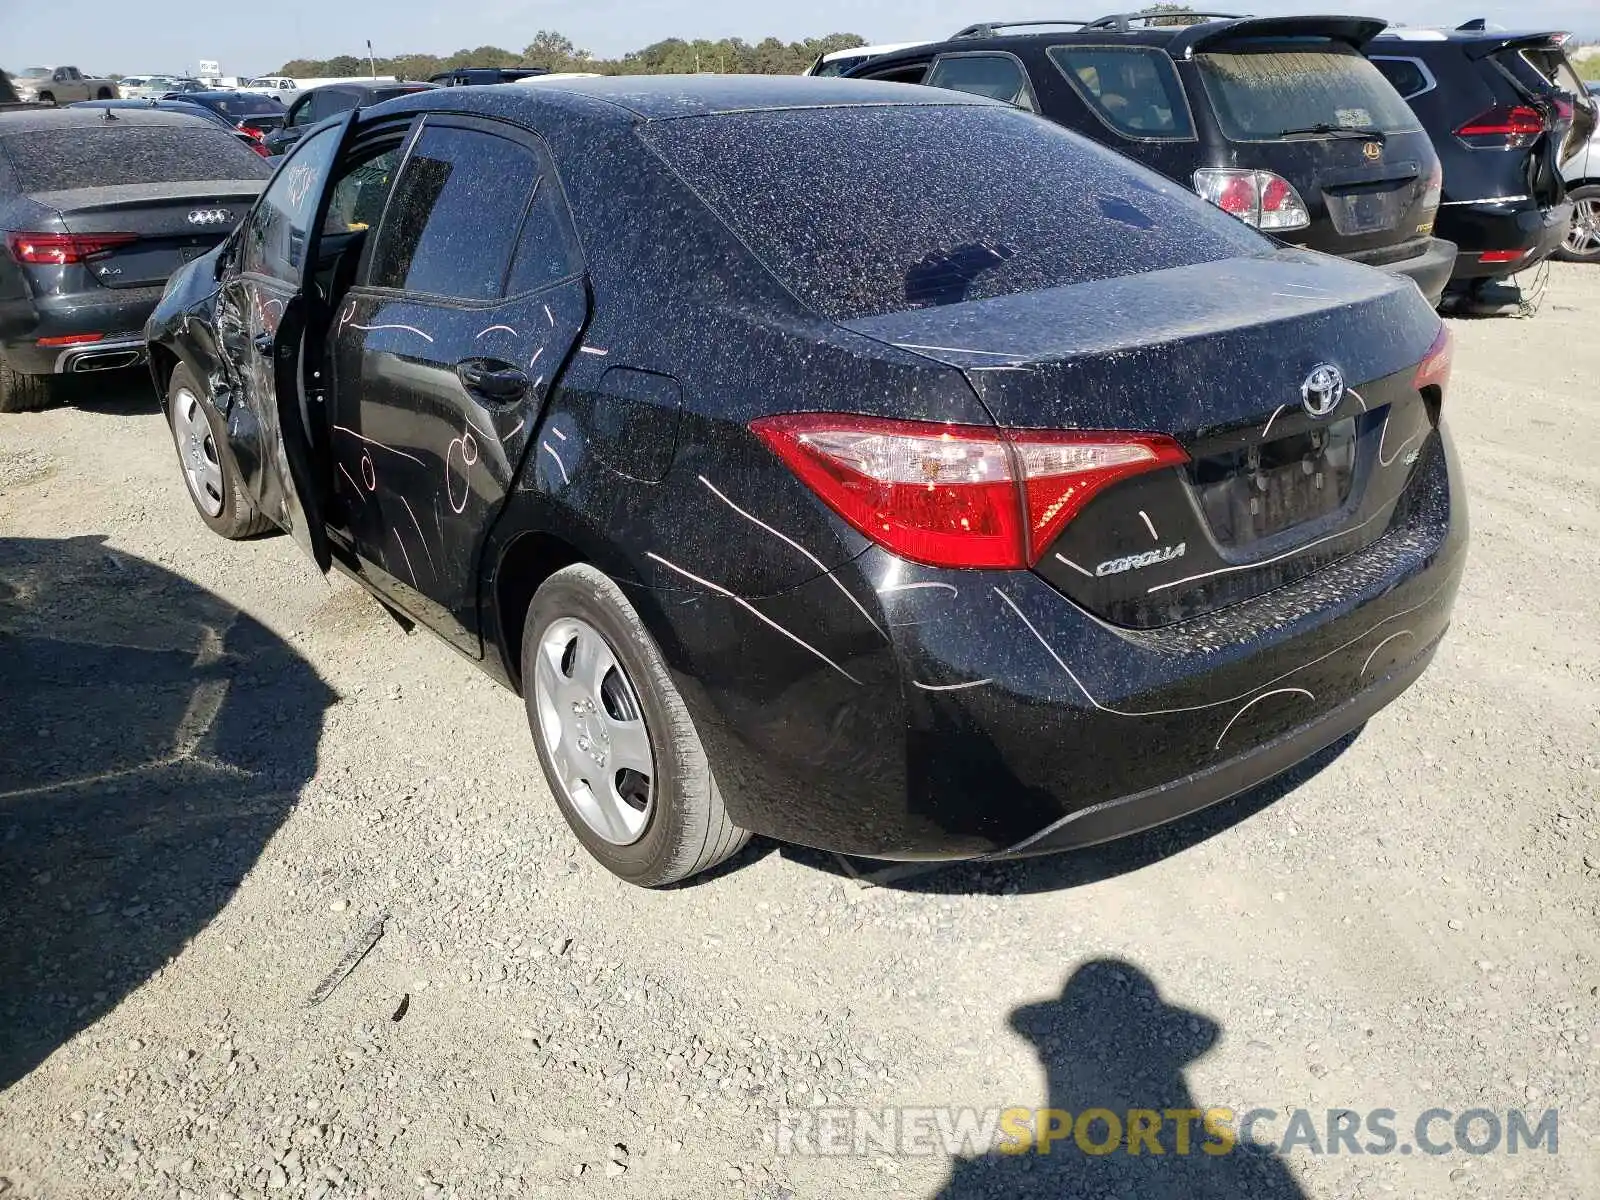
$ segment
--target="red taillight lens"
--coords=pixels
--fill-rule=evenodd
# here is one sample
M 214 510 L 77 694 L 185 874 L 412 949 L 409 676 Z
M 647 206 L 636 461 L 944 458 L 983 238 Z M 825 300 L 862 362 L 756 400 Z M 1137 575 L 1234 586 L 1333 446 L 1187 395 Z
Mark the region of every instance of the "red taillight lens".
M 1309 213 L 1299 193 L 1287 180 L 1269 171 L 1226 168 L 1201 168 L 1193 176 L 1196 194 L 1234 216 L 1264 230 L 1281 231 L 1303 228 L 1309 225 Z
M 1438 335 L 1417 369 L 1414 385 L 1419 391 L 1432 387 L 1440 388 L 1441 393 L 1447 389 L 1453 367 L 1454 341 L 1448 327 L 1442 326 Z
M 13 256 L 18 262 L 36 265 L 64 265 L 81 263 L 137 240 L 139 235 L 128 233 L 111 233 L 86 235 L 50 233 L 13 233 L 8 235 L 7 242 Z
M 1472 147 L 1508 149 L 1527 146 L 1545 131 L 1545 117 L 1530 106 L 1496 106 L 1464 124 L 1456 130 L 1456 136 Z
M 61 347 L 92 343 L 103 340 L 104 335 L 100 333 L 84 333 L 80 334 L 38 338 L 36 344 L 41 347 Z
M 1487 264 L 1505 264 L 1517 262 L 1530 252 L 1523 250 L 1502 250 L 1500 251 L 1489 251 L 1480 253 L 1479 258 L 1480 263 Z
M 753 421 L 750 428 L 833 510 L 867 537 L 906 559 L 942 567 L 1019 569 L 1036 563 L 1063 529 L 1097 493 L 1126 477 L 1187 461 L 1187 454 L 1168 436 L 1116 432 L 1064 432 L 999 429 L 826 413 L 774 416 Z

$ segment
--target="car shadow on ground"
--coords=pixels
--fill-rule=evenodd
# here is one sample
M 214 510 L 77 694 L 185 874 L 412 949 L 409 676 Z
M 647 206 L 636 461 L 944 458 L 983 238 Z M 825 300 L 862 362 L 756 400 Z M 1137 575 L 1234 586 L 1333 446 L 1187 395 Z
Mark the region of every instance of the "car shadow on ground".
M 275 634 L 206 590 L 89 536 L 62 540 L 0 538 L 0 881 L 0 1090 L 18 1080 L 161 968 L 220 912 L 314 774 L 323 713 L 336 697 L 304 660 Z
M 1059 998 L 1014 1010 L 1008 1024 L 1031 1043 L 1047 1074 L 1046 1108 L 1060 1115 L 1031 1115 L 1026 1126 L 1034 1141 L 1012 1141 L 1023 1153 L 990 1152 L 955 1159 L 936 1200 L 977 1200 L 992 1197 L 1135 1197 L 1142 1200 L 1305 1200 L 1283 1159 L 1253 1146 L 1230 1145 L 1238 1117 L 1231 1113 L 1210 1132 L 1201 1121 L 1208 1104 L 1191 1093 L 1183 1069 L 1213 1048 L 1221 1032 L 1214 1019 L 1165 1002 L 1154 982 L 1134 965 L 1115 959 L 1096 959 L 1080 965 L 1067 980 Z M 1045 1152 L 1038 1140 L 1038 1130 L 1049 1127 L 1062 1131 Z M 1130 1140 L 1129 1129 L 1138 1119 L 1151 1134 Z M 1031 1097 L 1018 1097 L 1013 1104 L 1033 1110 Z M 1189 1134 L 1180 1140 L 1179 1123 Z
M 1070 889 L 1138 871 L 1204 842 L 1273 805 L 1335 762 L 1361 736 L 1359 728 L 1282 774 L 1245 793 L 1163 826 L 1096 846 L 1014 861 L 970 861 L 943 865 L 896 863 L 847 858 L 807 848 L 785 846 L 779 851 L 789 859 L 869 885 L 916 892 L 956 895 L 1034 893 Z M 754 845 L 724 867 L 743 865 L 762 850 Z

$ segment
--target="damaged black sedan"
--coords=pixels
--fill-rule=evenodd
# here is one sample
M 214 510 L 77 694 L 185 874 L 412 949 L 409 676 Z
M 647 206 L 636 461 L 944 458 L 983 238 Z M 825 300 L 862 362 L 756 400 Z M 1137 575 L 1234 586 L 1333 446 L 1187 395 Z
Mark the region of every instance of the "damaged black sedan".
M 1180 816 L 1265 781 L 1363 724 L 1424 671 L 1447 628 L 1468 536 L 1458 471 L 1443 420 L 1451 347 L 1440 321 L 1407 280 L 1273 243 L 1180 187 L 1060 128 L 978 97 L 885 84 L 784 79 L 631 78 L 424 92 L 343 117 L 306 134 L 230 241 L 176 276 L 146 332 L 191 497 L 204 520 L 225 537 L 282 527 L 323 567 L 348 572 L 405 622 L 425 625 L 525 698 L 535 752 L 574 834 L 612 872 L 646 886 L 678 881 L 735 853 L 753 833 L 850 854 L 912 860 L 1027 854 L 1091 844 Z

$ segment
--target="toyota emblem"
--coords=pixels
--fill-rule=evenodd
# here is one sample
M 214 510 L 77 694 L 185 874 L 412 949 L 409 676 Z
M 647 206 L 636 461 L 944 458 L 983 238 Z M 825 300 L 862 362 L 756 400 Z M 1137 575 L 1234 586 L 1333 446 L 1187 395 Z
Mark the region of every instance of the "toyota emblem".
M 1317 418 L 1327 417 L 1339 408 L 1345 396 L 1346 384 L 1341 369 L 1330 364 L 1323 364 L 1316 367 L 1303 383 L 1301 389 L 1303 406 L 1310 415 Z
M 230 215 L 226 210 L 218 209 L 197 209 L 190 212 L 187 217 L 189 223 L 197 225 L 211 225 L 229 223 Z

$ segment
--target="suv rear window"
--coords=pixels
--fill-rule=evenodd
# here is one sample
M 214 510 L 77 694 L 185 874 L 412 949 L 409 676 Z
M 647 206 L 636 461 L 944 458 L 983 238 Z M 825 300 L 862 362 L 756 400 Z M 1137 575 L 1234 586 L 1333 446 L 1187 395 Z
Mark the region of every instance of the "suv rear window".
M 1346 128 L 1395 133 L 1420 130 L 1416 116 L 1378 69 L 1353 49 L 1329 45 L 1285 47 L 1281 44 L 1269 47 L 1238 46 L 1197 55 L 1200 73 L 1225 136 L 1232 141 L 1274 141 L 1290 133 L 1309 133 L 1325 127 L 1332 131 Z
M 1062 45 L 1048 48 L 1047 55 L 1096 115 L 1120 134 L 1137 139 L 1185 139 L 1194 137 L 1189 109 L 1170 57 L 1163 51 L 1148 48 Z
M 693 188 L 786 288 L 815 312 L 842 321 L 909 309 L 988 298 L 1264 252 L 1271 244 L 1243 224 L 1152 172 L 1057 126 L 1002 106 L 878 105 L 747 112 L 653 123 L 639 133 Z
M 267 178 L 273 169 L 229 132 L 213 126 L 200 124 L 197 117 L 192 127 L 187 120 L 182 126 L 77 124 L 58 130 L 39 130 L 6 134 L 0 141 L 17 177 L 20 192 L 39 192 L 147 183 Z

